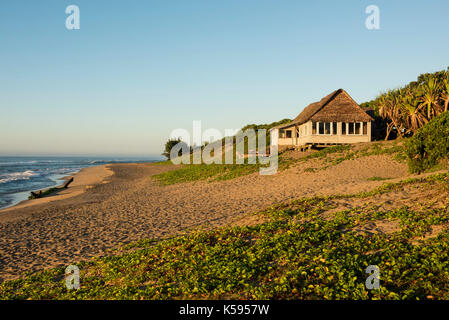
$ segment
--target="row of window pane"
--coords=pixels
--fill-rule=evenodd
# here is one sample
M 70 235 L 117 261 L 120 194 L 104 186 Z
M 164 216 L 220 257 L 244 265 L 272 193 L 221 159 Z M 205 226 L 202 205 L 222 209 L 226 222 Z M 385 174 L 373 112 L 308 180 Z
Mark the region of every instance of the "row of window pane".
M 319 134 L 329 135 L 332 134 L 337 134 L 337 122 L 319 122 L 318 125 L 318 130 Z M 316 134 L 316 123 L 313 123 L 313 134 Z M 331 130 L 332 128 L 332 132 Z
M 291 138 L 292 136 L 292 131 L 290 130 L 281 130 L 283 129 L 279 130 L 279 137 L 282 138 Z
M 342 122 L 342 135 L 353 134 L 357 134 L 355 135 L 361 134 L 361 130 L 363 130 L 362 134 L 367 135 L 367 123 L 365 122 L 362 123 L 358 122 L 352 122 L 348 123 Z M 337 122 L 318 122 L 318 134 L 322 135 L 337 134 Z M 317 128 L 317 123 L 313 123 L 312 130 L 312 134 L 317 134 L 316 126 Z M 332 126 L 332 132 L 330 131 Z
M 361 130 L 363 130 L 362 133 L 364 135 L 368 134 L 367 133 L 367 124 L 366 122 L 360 123 L 359 122 L 353 123 L 344 123 L 343 121 L 342 126 L 342 135 L 349 134 L 349 135 L 354 134 L 359 135 L 357 134 L 361 134 Z M 363 124 L 363 128 L 362 126 Z
M 361 122 L 349 122 L 351 123 L 342 122 L 342 135 L 357 135 L 361 134 L 366 135 L 367 133 L 367 122 L 359 123 Z M 337 134 L 337 122 L 318 122 L 318 134 L 323 135 L 333 135 Z M 280 130 L 280 138 L 292 138 L 292 130 Z M 296 137 L 298 137 L 302 134 L 303 135 L 307 135 L 307 125 L 297 129 L 296 133 Z M 312 134 L 315 135 L 317 134 L 317 123 L 312 123 Z

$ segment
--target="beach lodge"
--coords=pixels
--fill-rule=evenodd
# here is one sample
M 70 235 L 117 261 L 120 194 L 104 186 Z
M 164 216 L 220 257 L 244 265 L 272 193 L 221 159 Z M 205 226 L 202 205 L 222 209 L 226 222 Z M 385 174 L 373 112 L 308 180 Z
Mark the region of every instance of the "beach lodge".
M 345 144 L 350 144 L 371 141 L 371 129 L 373 118 L 366 113 L 350 96 L 345 90 L 339 89 L 326 96 L 318 102 L 313 103 L 306 107 L 292 122 L 277 126 L 270 129 L 271 143 L 275 143 L 275 135 L 278 135 L 278 145 L 279 149 L 294 148 L 301 151 L 309 149 L 313 146 L 318 147 L 324 147 L 332 145 Z

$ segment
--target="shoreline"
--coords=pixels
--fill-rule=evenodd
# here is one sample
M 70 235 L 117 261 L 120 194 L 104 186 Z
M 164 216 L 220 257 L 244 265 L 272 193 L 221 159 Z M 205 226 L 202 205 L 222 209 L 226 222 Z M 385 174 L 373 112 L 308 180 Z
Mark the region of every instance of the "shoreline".
M 18 199 L 14 199 L 11 203 L 6 206 L 2 207 L 0 207 L 0 211 L 16 207 L 17 205 L 21 204 L 26 201 L 29 201 L 28 197 L 30 196 L 32 192 L 37 192 L 41 191 L 43 192 L 49 189 L 54 188 L 59 188 L 64 185 L 65 182 L 72 177 L 73 177 L 78 173 L 85 168 L 82 168 L 77 171 L 66 175 L 55 175 L 60 177 L 56 178 L 50 178 L 55 184 L 44 188 L 42 189 L 34 189 L 26 191 L 23 191 L 12 194 L 13 198 L 17 198 Z M 24 199 L 19 195 L 23 195 Z
M 60 187 L 69 179 L 73 177 L 74 180 L 67 189 L 62 189 L 50 195 L 36 199 L 25 199 L 13 205 L 0 209 L 0 214 L 14 210 L 51 202 L 71 198 L 83 194 L 86 190 L 94 186 L 102 183 L 106 183 L 106 179 L 114 174 L 112 170 L 109 168 L 109 164 L 83 168 L 72 175 L 65 176 L 60 179 L 61 183 L 58 183 L 51 187 L 49 187 L 41 190 L 43 191 L 51 188 Z M 32 193 L 29 190 L 27 194 Z

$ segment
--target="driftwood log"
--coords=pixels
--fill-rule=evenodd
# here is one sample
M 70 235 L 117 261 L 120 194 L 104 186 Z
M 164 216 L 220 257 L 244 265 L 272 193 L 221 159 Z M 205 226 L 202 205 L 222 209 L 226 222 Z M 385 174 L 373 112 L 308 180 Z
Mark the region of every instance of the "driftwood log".
M 41 190 L 37 192 L 31 192 L 31 196 L 34 198 L 41 198 L 42 196 L 42 192 Z
M 30 195 L 29 199 L 34 199 L 41 198 L 44 196 L 48 195 L 57 191 L 61 189 L 66 189 L 74 180 L 74 178 L 72 177 L 68 180 L 60 187 L 51 188 L 43 191 L 41 190 L 37 192 L 31 192 L 31 197 Z
M 74 180 L 74 179 L 72 176 L 70 179 L 66 181 L 62 187 L 63 188 L 68 188 L 69 184 L 71 184 Z

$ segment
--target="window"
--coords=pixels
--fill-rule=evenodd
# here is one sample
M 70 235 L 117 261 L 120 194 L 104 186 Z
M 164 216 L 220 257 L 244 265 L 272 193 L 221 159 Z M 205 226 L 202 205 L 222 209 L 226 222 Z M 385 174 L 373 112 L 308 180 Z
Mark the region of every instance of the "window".
M 333 135 L 337 135 L 338 131 L 337 133 L 337 122 L 333 122 L 332 125 L 332 133 Z
M 356 123 L 355 124 L 355 134 L 358 134 L 359 135 L 361 131 L 360 132 L 361 126 L 362 125 L 358 122 Z
M 349 135 L 354 134 L 354 123 L 348 123 L 348 133 Z
M 325 130 L 324 134 L 329 135 L 331 134 L 331 123 L 327 122 L 323 124 L 325 125 Z
M 367 125 L 366 123 L 356 122 L 352 122 L 348 123 L 342 123 L 342 134 L 353 135 L 357 135 L 366 134 L 367 130 Z
M 298 126 L 296 129 L 296 137 L 299 137 L 300 135 L 300 129 Z
M 312 122 L 312 133 L 313 135 L 317 134 L 316 130 L 317 124 L 316 122 Z
M 281 138 L 285 138 L 285 131 L 281 129 L 280 131 L 279 129 L 279 137 Z
M 365 122 L 363 122 L 363 135 L 367 135 L 367 123 Z
M 340 134 L 345 135 L 347 134 L 346 129 L 346 123 L 344 122 L 342 122 L 342 133 Z
M 323 122 L 319 122 L 318 124 L 319 130 L 318 134 L 322 135 L 323 133 L 324 135 L 324 124 Z
M 286 133 L 286 138 L 291 138 L 292 136 L 292 131 L 291 130 L 287 130 Z
M 332 131 L 333 123 L 331 122 L 319 122 L 318 125 L 318 134 L 321 135 L 330 135 Z M 313 127 L 314 130 L 316 125 L 316 123 Z M 336 127 L 336 122 L 335 125 Z M 335 130 L 336 132 L 336 129 Z

